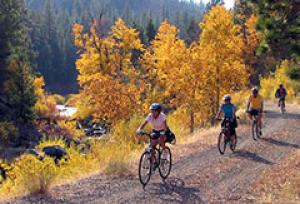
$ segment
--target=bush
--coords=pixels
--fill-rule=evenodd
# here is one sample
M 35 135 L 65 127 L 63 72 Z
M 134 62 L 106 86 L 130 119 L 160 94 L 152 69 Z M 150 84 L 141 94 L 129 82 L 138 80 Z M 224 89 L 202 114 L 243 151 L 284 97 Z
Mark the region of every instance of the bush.
M 179 108 L 174 112 L 169 115 L 168 116 L 167 121 L 168 125 L 171 130 L 176 136 L 176 141 L 181 142 L 183 142 L 186 138 L 186 137 L 189 133 L 190 119 L 186 110 L 182 108 Z
M 278 87 L 278 84 L 283 83 L 288 92 L 287 99 L 290 100 L 295 98 L 300 89 L 300 83 L 297 81 L 291 79 L 289 75 L 289 73 L 293 68 L 295 65 L 289 61 L 288 60 L 284 60 L 278 67 L 275 73 L 267 78 L 262 78 L 261 81 L 261 90 L 260 92 L 263 97 L 267 99 L 274 99 L 275 95 L 275 92 Z
M 118 123 L 114 126 L 114 129 L 112 135 L 112 139 L 117 142 L 123 145 L 130 145 L 134 148 L 135 145 L 140 144 L 144 144 L 147 140 L 148 139 L 144 137 L 140 137 L 136 135 L 136 130 L 145 119 L 145 117 L 142 117 L 138 115 L 134 115 L 130 120 L 124 120 Z M 152 130 L 148 128 L 148 131 Z
M 12 173 L 16 176 L 14 181 L 16 186 L 20 187 L 24 192 L 32 194 L 39 193 L 47 193 L 50 187 L 54 182 L 58 174 L 58 172 L 54 162 L 52 158 L 47 157 L 42 161 L 38 159 L 32 155 L 27 154 L 20 157 L 12 164 L 12 169 L 13 167 Z
M 0 122 L 0 139 L 2 143 L 7 143 L 11 138 L 12 137 L 16 135 L 18 131 L 19 130 L 15 127 L 14 123 L 10 122 Z

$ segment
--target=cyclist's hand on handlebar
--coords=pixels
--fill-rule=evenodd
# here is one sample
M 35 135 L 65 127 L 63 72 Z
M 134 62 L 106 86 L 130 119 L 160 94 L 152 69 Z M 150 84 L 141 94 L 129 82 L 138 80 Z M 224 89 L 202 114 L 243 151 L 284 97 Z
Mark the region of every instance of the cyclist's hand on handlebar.
M 143 135 L 143 131 L 139 129 L 136 131 L 136 134 L 140 136 Z

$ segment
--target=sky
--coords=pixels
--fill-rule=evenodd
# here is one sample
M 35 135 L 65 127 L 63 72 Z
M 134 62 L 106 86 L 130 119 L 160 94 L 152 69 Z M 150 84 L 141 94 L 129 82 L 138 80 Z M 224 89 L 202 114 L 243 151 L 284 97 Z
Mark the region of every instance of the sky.
M 234 0 L 224 0 L 226 8 L 229 8 L 227 9 L 232 8 L 233 8 L 234 4 Z M 205 3 L 205 4 L 209 2 L 211 0 L 203 0 L 201 1 Z M 202 0 L 194 0 L 194 2 L 199 2 Z

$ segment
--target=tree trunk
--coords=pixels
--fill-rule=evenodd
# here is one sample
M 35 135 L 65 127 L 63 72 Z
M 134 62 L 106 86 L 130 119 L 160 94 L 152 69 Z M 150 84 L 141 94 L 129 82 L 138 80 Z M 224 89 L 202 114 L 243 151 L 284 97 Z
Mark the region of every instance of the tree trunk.
M 194 111 L 191 109 L 190 112 L 190 133 L 193 133 L 194 131 L 195 117 Z

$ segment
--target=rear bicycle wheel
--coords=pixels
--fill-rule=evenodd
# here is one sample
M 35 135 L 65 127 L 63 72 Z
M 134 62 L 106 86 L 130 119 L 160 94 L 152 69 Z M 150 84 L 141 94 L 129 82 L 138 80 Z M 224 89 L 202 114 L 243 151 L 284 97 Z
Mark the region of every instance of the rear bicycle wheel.
M 151 153 L 146 151 L 146 152 L 143 153 L 140 159 L 139 168 L 139 179 L 142 185 L 145 186 L 146 186 L 150 179 L 152 171 L 151 166 Z
M 235 133 L 232 137 L 231 135 L 230 148 L 232 152 L 234 152 L 236 148 L 237 142 L 237 137 Z
M 219 135 L 218 142 L 218 149 L 221 155 L 222 153 L 222 156 L 225 152 L 226 148 L 226 137 L 224 133 L 225 132 L 221 132 Z
M 255 121 L 253 121 L 252 128 L 252 136 L 254 140 L 257 140 L 258 135 L 257 132 L 258 134 L 258 129 L 257 122 Z
M 169 147 L 165 147 L 165 148 L 161 150 L 160 154 L 160 158 L 159 171 L 161 178 L 166 179 L 169 175 L 171 171 L 172 165 L 172 156 L 171 151 Z

